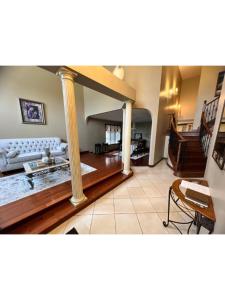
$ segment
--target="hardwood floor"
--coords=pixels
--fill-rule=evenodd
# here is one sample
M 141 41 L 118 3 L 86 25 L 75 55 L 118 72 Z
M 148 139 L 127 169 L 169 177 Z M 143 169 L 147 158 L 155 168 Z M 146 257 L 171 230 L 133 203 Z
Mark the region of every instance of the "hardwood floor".
M 57 226 L 76 213 L 125 180 L 131 176 L 126 176 L 121 173 L 122 167 L 121 159 L 117 156 L 109 157 L 106 155 L 97 155 L 89 153 L 86 153 L 81 155 L 81 161 L 97 169 L 97 170 L 82 177 L 84 190 L 85 194 L 88 199 L 78 206 L 74 207 L 68 200 L 72 194 L 70 181 L 64 183 L 27 197 L 0 207 L 0 233 L 45 233 Z

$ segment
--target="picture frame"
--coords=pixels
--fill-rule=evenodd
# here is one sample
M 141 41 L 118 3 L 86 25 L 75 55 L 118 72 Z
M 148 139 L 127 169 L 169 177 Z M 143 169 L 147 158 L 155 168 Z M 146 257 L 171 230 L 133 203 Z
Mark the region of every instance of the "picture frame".
M 22 119 L 22 123 L 25 124 L 45 125 L 46 123 L 44 105 L 44 103 L 39 102 L 22 98 L 19 98 L 20 107 L 21 111 Z

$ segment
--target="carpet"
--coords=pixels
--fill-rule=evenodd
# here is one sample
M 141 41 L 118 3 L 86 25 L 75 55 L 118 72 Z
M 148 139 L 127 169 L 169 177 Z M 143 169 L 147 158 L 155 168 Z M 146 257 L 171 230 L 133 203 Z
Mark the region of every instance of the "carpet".
M 36 176 L 33 177 L 34 187 L 33 191 L 30 188 L 30 186 L 27 180 L 25 173 L 21 173 L 14 175 L 3 177 L 0 178 L 0 206 L 16 201 L 27 196 L 29 196 L 49 188 L 65 182 L 71 180 L 71 174 L 69 169 L 59 169 L 59 170 Z M 96 169 L 88 165 L 81 163 L 81 171 L 82 175 L 84 175 L 94 171 L 96 171 Z

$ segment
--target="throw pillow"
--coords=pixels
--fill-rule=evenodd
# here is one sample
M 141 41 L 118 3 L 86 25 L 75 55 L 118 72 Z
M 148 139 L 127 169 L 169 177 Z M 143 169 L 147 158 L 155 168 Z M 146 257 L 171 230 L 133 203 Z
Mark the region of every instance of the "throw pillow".
M 8 158 L 13 158 L 17 156 L 20 152 L 19 150 L 15 150 L 8 152 L 6 156 Z

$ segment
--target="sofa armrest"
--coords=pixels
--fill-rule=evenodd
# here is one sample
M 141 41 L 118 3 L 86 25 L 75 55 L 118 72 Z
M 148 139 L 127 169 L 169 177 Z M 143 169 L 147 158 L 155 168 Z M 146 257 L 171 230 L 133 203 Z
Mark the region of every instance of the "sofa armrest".
M 61 143 L 60 146 L 61 150 L 66 152 L 68 147 L 68 144 L 66 143 Z
M 1 165 L 4 166 L 7 164 L 6 154 L 6 151 L 4 149 L 0 148 L 0 167 Z

